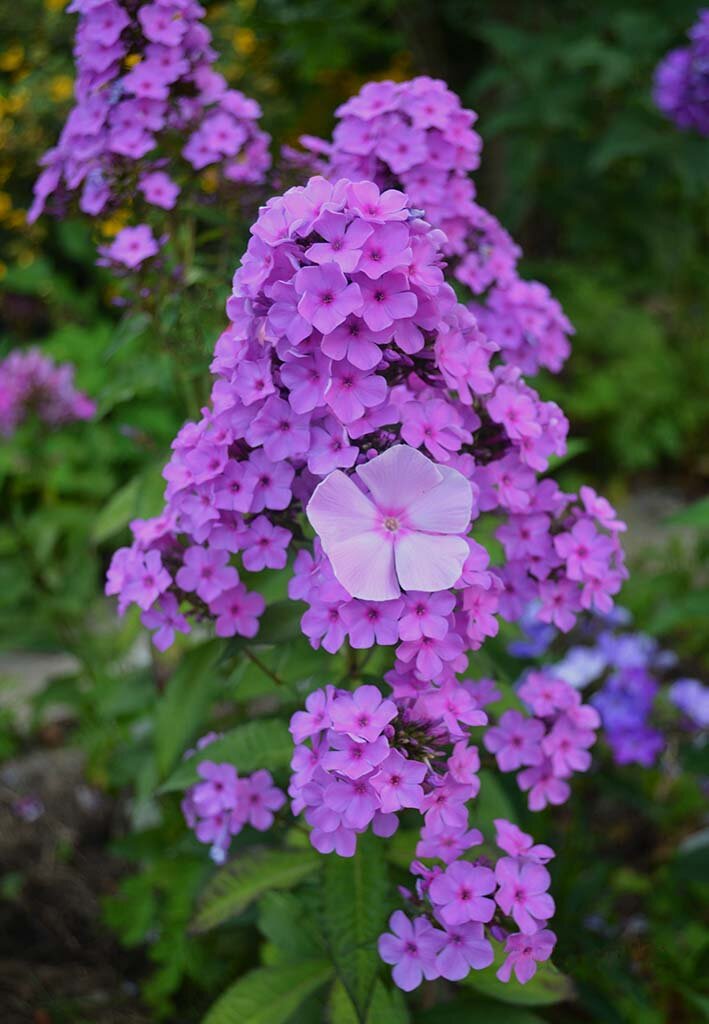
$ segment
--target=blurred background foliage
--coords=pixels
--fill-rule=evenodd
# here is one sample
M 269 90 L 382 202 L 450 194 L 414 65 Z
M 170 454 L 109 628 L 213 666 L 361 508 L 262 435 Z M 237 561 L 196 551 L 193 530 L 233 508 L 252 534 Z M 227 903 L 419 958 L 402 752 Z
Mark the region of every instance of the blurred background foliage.
M 571 421 L 576 455 L 557 470 L 565 487 L 590 479 L 628 514 L 631 578 L 622 598 L 635 612 L 638 625 L 678 648 L 689 675 L 709 666 L 708 506 L 694 503 L 708 483 L 709 272 L 709 142 L 680 133 L 653 108 L 650 92 L 653 67 L 693 21 L 697 0 L 497 0 L 224 0 L 204 3 L 228 81 L 259 100 L 275 144 L 296 144 L 300 133 L 330 135 L 336 106 L 370 78 L 403 78 L 423 72 L 443 77 L 477 113 L 485 147 L 477 180 L 480 198 L 525 247 L 524 274 L 548 282 L 577 329 L 571 359 L 560 377 L 540 380 L 544 395 L 559 399 Z M 143 830 L 119 841 L 115 855 L 143 868 L 108 899 L 108 921 L 129 948 L 148 946 L 155 969 L 143 993 L 154 1013 L 171 1018 L 176 999 L 186 1021 L 230 976 L 254 962 L 253 931 L 238 927 L 208 937 L 186 934 L 194 894 L 205 874 L 204 855 L 185 836 L 175 806 L 156 823 L 150 751 L 158 698 L 130 657 L 140 630 L 131 616 L 117 629 L 114 610 L 97 598 L 109 554 L 124 538 L 128 519 L 154 512 L 160 489 L 156 471 L 181 420 L 183 406 L 172 389 L 169 356 L 145 345 L 145 324 L 123 321 L 110 278 L 95 266 L 96 230 L 84 221 L 24 223 L 38 158 L 55 140 L 71 103 L 73 18 L 64 15 L 65 0 L 0 0 L 0 357 L 13 347 L 34 344 L 77 367 L 77 385 L 99 400 L 98 422 L 74 425 L 49 439 L 29 433 L 0 445 L 0 648 L 70 648 L 81 664 L 42 693 L 34 714 L 59 703 L 78 726 L 94 783 L 119 792 L 138 778 L 133 823 Z M 579 1002 L 500 1021 L 597 1021 L 606 1024 L 691 1024 L 709 1018 L 707 997 L 697 994 L 709 968 L 706 930 L 687 922 L 699 896 L 702 870 L 684 836 L 701 811 L 696 788 L 670 758 L 669 773 L 603 768 L 558 823 L 543 826 L 560 853 L 555 892 L 560 908 L 559 963 L 576 980 Z M 205 361 L 222 324 L 229 276 L 190 310 L 181 335 L 192 359 Z M 13 718 L 1 712 L 0 753 L 14 750 Z M 232 265 L 236 265 L 244 240 L 234 238 Z M 119 217 L 102 228 L 107 237 L 121 227 Z

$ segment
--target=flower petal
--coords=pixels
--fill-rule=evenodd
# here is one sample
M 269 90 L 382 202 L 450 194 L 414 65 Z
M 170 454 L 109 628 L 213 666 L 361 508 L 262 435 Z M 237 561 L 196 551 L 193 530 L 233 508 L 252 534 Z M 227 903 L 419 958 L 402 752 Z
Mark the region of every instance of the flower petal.
M 442 474 L 437 466 L 419 451 L 406 445 L 397 445 L 390 448 L 367 463 L 358 467 L 356 471 L 369 489 L 376 504 L 380 506 L 402 509 L 406 507 L 418 497 L 435 487 L 442 479 Z
M 473 499 L 471 486 L 467 479 L 456 469 L 441 466 L 437 467 L 444 479 L 435 487 L 416 498 L 407 508 L 407 518 L 410 525 L 419 530 L 450 534 L 464 532 L 469 525 Z
M 380 533 L 372 531 L 353 536 L 334 545 L 327 552 L 336 578 L 350 595 L 363 600 L 384 601 L 399 597 L 401 592 L 395 571 L 393 543 Z
M 307 517 L 320 538 L 327 554 L 332 545 L 373 529 L 376 519 L 375 507 L 350 478 L 340 471 L 336 469 L 317 486 L 306 508 Z
M 406 591 L 416 590 L 427 592 L 434 592 L 450 588 L 459 580 L 468 551 L 468 544 L 463 538 L 430 534 L 411 533 L 396 540 L 394 548 L 396 571 L 401 588 Z

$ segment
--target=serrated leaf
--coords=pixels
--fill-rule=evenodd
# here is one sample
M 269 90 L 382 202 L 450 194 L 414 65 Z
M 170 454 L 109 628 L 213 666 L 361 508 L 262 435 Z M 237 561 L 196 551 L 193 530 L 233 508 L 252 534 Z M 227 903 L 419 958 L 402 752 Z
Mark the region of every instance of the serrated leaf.
M 472 970 L 461 984 L 469 987 L 497 1001 L 522 1006 L 542 1006 L 555 1004 L 573 998 L 574 992 L 571 980 L 561 972 L 549 961 L 537 965 L 537 971 L 533 978 L 524 985 L 520 984 L 513 975 L 508 983 L 502 983 L 496 976 L 496 972 L 506 957 L 500 944 L 494 943 L 495 957 L 493 964 L 482 970 Z
M 324 954 L 323 944 L 313 906 L 315 894 L 309 891 L 297 893 L 287 891 L 268 891 L 260 900 L 258 910 L 258 929 L 270 943 L 278 956 L 277 962 L 319 958 Z
M 252 853 L 246 853 L 215 873 L 205 888 L 192 927 L 195 932 L 206 931 L 238 915 L 252 902 L 268 891 L 291 888 L 316 870 L 321 863 L 321 858 L 312 850 L 293 851 L 285 850 L 259 850 Z
M 360 1020 L 365 1020 L 380 964 L 375 942 L 386 925 L 388 877 L 382 844 L 374 836 L 366 834 L 359 837 L 357 851 L 351 859 L 334 856 L 326 858 L 323 875 L 322 898 L 322 920 L 324 936 L 338 976 L 359 1014 Z
M 197 767 L 204 760 L 232 763 L 242 774 L 265 768 L 273 771 L 289 765 L 293 751 L 293 742 L 285 723 L 277 719 L 257 719 L 227 731 L 218 739 L 180 764 L 158 790 L 160 794 L 182 790 L 198 782 Z
M 212 678 L 220 648 L 220 640 L 210 640 L 188 651 L 168 682 L 165 692 L 158 702 L 155 729 L 155 749 L 159 777 L 164 777 L 170 770 L 179 756 L 201 729 L 205 712 L 213 692 Z
M 201 1024 L 284 1024 L 305 1000 L 325 984 L 332 975 L 332 965 L 326 961 L 304 961 L 289 967 L 284 966 L 255 969 L 242 977 L 224 993 L 210 1009 Z

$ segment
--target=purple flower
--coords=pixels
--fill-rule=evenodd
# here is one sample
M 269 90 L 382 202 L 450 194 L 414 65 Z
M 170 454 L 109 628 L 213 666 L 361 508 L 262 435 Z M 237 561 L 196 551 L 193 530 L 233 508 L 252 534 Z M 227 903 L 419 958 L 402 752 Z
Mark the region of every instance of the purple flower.
M 499 859 L 495 868 L 495 877 L 499 886 L 495 899 L 504 912 L 512 917 L 523 934 L 532 934 L 540 929 L 554 913 L 555 908 L 553 898 L 547 893 L 550 883 L 549 872 L 542 865 L 526 862 L 520 863 L 516 858 L 504 857 Z
M 317 487 L 307 507 L 308 518 L 318 533 L 338 579 L 352 596 L 367 600 L 388 600 L 398 597 L 401 589 L 431 591 L 444 590 L 457 581 L 468 552 L 467 546 L 458 534 L 465 530 L 470 519 L 471 493 L 466 479 L 455 470 L 438 468 L 416 450 L 403 446 L 396 446 L 357 469 L 358 476 L 369 487 L 370 498 L 363 494 L 349 477 L 336 470 Z
M 505 982 L 509 981 L 513 970 L 518 981 L 523 984 L 529 981 L 536 972 L 536 965 L 549 959 L 556 942 L 556 936 L 551 931 L 544 929 L 532 935 L 514 934 L 508 936 L 505 946 L 505 951 L 508 955 L 505 961 L 496 973 L 499 980 Z
M 430 887 L 431 900 L 435 905 L 437 915 L 445 926 L 456 926 L 470 921 L 479 922 L 487 922 L 492 919 L 495 908 L 495 902 L 487 896 L 495 890 L 495 876 L 490 868 L 475 866 L 465 861 L 455 861 L 447 867 L 443 873 L 435 878 Z
M 379 797 L 381 810 L 386 814 L 397 811 L 405 807 L 420 808 L 423 798 L 423 791 L 421 784 L 427 773 L 427 768 L 425 764 L 405 758 L 397 750 L 389 751 L 387 758 L 379 766 L 378 770 L 371 780 L 372 785 Z
M 404 991 L 411 991 L 419 985 L 424 978 L 429 980 L 439 976 L 439 971 L 436 962 L 436 956 L 445 938 L 442 932 L 435 928 L 423 917 L 418 917 L 411 921 L 399 910 L 390 915 L 389 924 L 391 931 L 380 936 L 378 942 L 378 949 L 381 959 L 386 963 L 394 965 L 392 976 L 396 985 Z
M 485 937 L 483 924 L 474 921 L 469 923 L 446 927 L 446 939 L 445 944 L 437 956 L 436 963 L 440 976 L 451 981 L 459 981 L 466 977 L 471 969 L 479 970 L 489 966 L 495 960 L 491 944 Z
M 497 725 L 488 729 L 483 740 L 486 749 L 495 754 L 499 766 L 502 771 L 513 771 L 524 765 L 536 765 L 542 760 L 541 742 L 545 732 L 543 724 L 534 718 L 527 718 L 518 711 L 511 710 L 504 712 Z
M 392 701 L 383 699 L 379 689 L 372 685 L 365 685 L 357 688 L 353 694 L 345 694 L 331 704 L 330 713 L 332 727 L 336 732 L 347 733 L 352 739 L 372 743 L 379 738 L 385 728 L 397 714 L 396 706 Z
M 336 263 L 325 263 L 318 267 L 305 267 L 298 271 L 295 280 L 296 287 L 302 296 L 298 304 L 298 311 L 303 318 L 323 334 L 331 332 L 342 323 L 348 315 L 362 308 L 362 296 L 358 285 L 348 282 L 340 266 Z
M 186 618 L 180 613 L 177 599 L 171 593 L 163 593 L 157 605 L 142 613 L 141 622 L 146 628 L 155 630 L 152 639 L 153 643 L 159 650 L 164 651 L 174 643 L 175 632 L 186 634 L 190 632 L 190 626 Z
M 154 238 L 151 228 L 144 223 L 135 227 L 126 227 L 119 231 L 112 243 L 103 249 L 103 253 L 108 260 L 131 269 L 136 269 L 147 259 L 157 254 L 159 250 L 158 241 Z

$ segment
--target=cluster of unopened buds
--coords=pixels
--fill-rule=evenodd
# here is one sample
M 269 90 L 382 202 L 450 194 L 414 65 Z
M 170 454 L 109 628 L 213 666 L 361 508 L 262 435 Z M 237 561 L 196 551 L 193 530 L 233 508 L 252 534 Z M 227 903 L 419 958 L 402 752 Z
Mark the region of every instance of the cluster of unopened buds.
M 50 358 L 36 349 L 21 350 L 16 349 L 0 362 L 0 435 L 11 436 L 27 418 L 33 415 L 46 425 L 53 427 L 74 421 L 91 419 L 95 415 L 96 406 L 92 399 L 74 387 L 74 367 L 69 364 L 56 365 Z
M 683 130 L 691 130 L 705 136 L 709 134 L 709 9 L 700 9 L 697 21 L 688 32 L 689 45 L 671 50 L 656 67 L 653 94 L 655 103 L 662 113 Z
M 370 82 L 336 111 L 338 122 L 331 142 L 306 136 L 300 141 L 318 158 L 320 169 L 329 177 L 367 178 L 383 188 L 396 188 L 406 192 L 414 206 L 425 211 L 427 220 L 446 234 L 441 244 L 454 277 L 477 298 L 471 306 L 487 336 L 496 343 L 504 360 L 527 374 L 535 374 L 541 366 L 558 373 L 569 354 L 572 326 L 544 284 L 521 280 L 516 267 L 522 252 L 496 218 L 476 201 L 475 186 L 469 174 L 479 166 L 483 140 L 473 128 L 477 115 L 461 106 L 459 98 L 441 81 L 422 76 L 406 82 Z
M 158 0 L 138 4 L 122 0 L 74 0 L 67 10 L 80 14 L 75 43 L 76 72 L 75 103 L 56 146 L 45 154 L 28 219 L 34 222 L 51 199 L 51 210 L 61 215 L 75 193 L 82 211 L 96 217 L 126 204 L 163 224 L 157 213 L 174 208 L 181 190 L 180 179 L 188 182 L 195 172 L 213 166 L 226 182 L 261 183 L 270 164 L 269 138 L 258 126 L 261 110 L 256 102 L 230 87 L 213 66 L 217 56 L 211 45 L 211 36 L 203 21 L 205 10 L 196 0 Z M 148 223 L 126 226 L 102 252 L 102 262 L 134 270 L 159 252 L 161 241 Z

